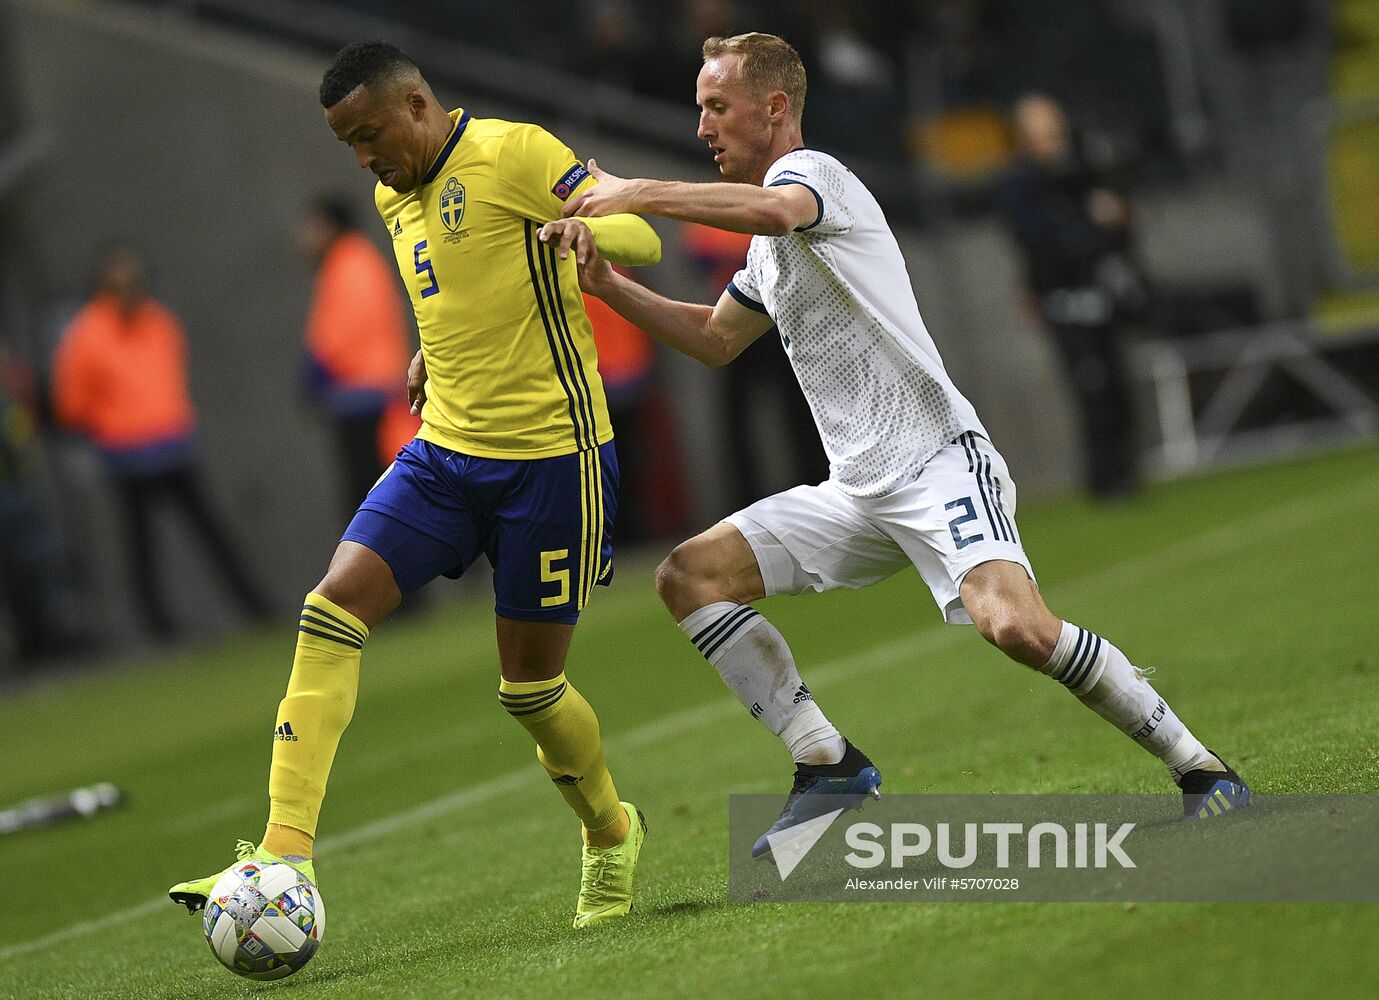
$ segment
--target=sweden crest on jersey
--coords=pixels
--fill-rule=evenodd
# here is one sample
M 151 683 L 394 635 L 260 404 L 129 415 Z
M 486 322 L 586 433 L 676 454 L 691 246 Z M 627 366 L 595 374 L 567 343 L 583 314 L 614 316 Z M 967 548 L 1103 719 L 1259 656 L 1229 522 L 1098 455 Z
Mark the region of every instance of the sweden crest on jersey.
M 453 176 L 448 178 L 439 198 L 439 206 L 441 221 L 452 234 L 458 231 L 463 216 L 465 205 L 465 187 Z

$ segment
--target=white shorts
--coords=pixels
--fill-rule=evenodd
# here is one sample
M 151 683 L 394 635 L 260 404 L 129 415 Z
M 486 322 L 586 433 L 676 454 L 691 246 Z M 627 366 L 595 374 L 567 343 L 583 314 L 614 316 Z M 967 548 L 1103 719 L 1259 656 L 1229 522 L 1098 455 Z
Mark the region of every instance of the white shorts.
M 861 498 L 848 495 L 830 480 L 816 486 L 801 486 L 761 500 L 725 519 L 743 534 L 756 556 L 768 596 L 870 586 L 911 565 L 917 568 L 948 623 L 972 624 L 959 592 L 966 573 L 981 563 L 999 559 L 1019 564 L 1035 579 L 1015 525 L 1016 489 L 1004 460 L 984 437 L 968 432 L 930 458 L 916 480 L 883 497 Z

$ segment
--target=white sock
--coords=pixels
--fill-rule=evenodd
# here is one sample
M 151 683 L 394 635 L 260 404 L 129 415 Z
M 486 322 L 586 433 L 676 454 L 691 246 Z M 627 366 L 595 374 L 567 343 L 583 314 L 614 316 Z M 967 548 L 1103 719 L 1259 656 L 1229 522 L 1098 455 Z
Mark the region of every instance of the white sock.
M 1145 678 L 1147 673 L 1133 666 L 1119 649 L 1101 637 L 1065 621 L 1053 654 L 1041 670 L 1065 685 L 1086 705 L 1161 760 L 1175 779 L 1190 770 L 1205 767 L 1214 769 L 1220 766 L 1218 759 L 1197 740 Z
M 773 733 L 781 738 L 797 764 L 834 764 L 843 758 L 846 742 L 813 701 L 813 696 L 802 682 L 786 640 L 770 622 L 749 606 L 720 601 L 696 610 L 678 624 L 747 709 Z

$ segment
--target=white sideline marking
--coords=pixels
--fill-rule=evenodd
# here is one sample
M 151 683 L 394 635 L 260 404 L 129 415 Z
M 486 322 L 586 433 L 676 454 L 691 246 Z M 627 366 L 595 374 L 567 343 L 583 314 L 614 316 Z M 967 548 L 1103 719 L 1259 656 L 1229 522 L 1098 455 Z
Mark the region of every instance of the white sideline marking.
M 1150 570 L 1215 559 L 1246 546 L 1256 535 L 1312 519 L 1320 504 L 1328 503 L 1328 513 L 1373 503 L 1379 484 L 1369 481 L 1333 492 L 1330 497 L 1310 497 L 1270 509 L 1248 521 L 1230 524 L 1138 558 L 1120 562 L 1059 587 L 1060 592 L 1085 591 L 1095 593 L 1141 580 Z M 446 794 L 422 804 L 322 841 L 321 854 L 381 838 L 398 830 L 484 801 L 533 781 L 533 768 L 525 767 Z M 961 628 L 944 628 L 896 639 L 804 670 L 811 685 L 828 685 L 835 681 L 849 680 L 908 659 L 934 653 L 961 639 L 969 638 Z M 645 723 L 621 736 L 605 741 L 610 748 L 647 747 L 665 738 L 741 711 L 736 700 L 725 697 Z M 0 949 L 2 963 L 171 906 L 164 894 L 156 898 L 96 919 L 79 922 L 40 938 Z

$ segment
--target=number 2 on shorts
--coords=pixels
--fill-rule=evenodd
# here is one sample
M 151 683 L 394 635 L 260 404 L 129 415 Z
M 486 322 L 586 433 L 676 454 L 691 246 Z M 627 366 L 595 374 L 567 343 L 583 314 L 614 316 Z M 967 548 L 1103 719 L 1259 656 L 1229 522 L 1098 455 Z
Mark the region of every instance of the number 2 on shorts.
M 951 510 L 961 508 L 965 510 L 964 514 L 949 520 L 948 526 L 953 539 L 958 549 L 962 549 L 969 544 L 983 539 L 984 535 L 980 533 L 964 537 L 960 530 L 960 526 L 978 519 L 971 497 L 964 497 L 946 504 L 944 510 Z

